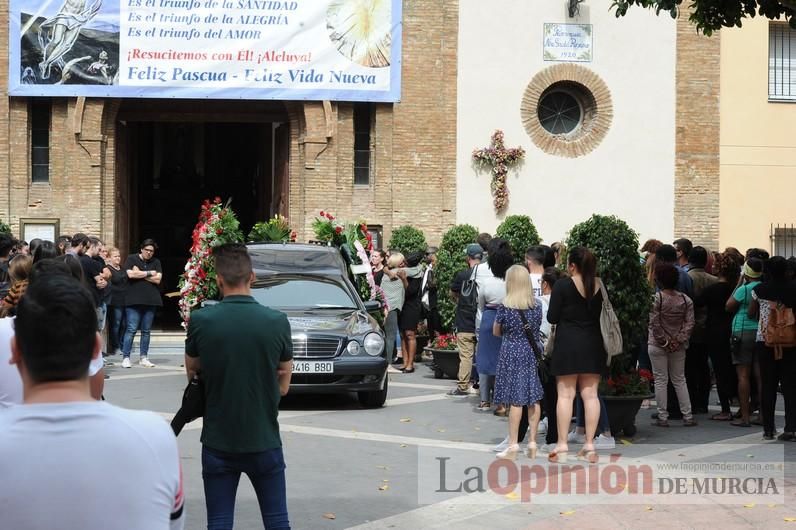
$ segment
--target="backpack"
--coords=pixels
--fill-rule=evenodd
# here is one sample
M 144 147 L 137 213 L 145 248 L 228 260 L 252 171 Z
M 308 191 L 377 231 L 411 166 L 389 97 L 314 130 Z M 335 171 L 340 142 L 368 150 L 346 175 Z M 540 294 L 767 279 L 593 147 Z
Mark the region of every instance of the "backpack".
M 476 282 L 477 272 L 477 266 L 473 268 L 471 276 L 466 280 L 462 286 L 457 306 L 457 310 L 460 316 L 468 321 L 475 322 L 477 312 L 478 298 L 478 287 Z
M 774 356 L 775 360 L 781 359 L 783 354 L 783 348 L 787 348 L 796 347 L 796 318 L 792 308 L 788 307 L 781 302 L 777 302 L 769 301 L 770 306 L 768 322 L 764 334 L 766 346 L 774 348 Z

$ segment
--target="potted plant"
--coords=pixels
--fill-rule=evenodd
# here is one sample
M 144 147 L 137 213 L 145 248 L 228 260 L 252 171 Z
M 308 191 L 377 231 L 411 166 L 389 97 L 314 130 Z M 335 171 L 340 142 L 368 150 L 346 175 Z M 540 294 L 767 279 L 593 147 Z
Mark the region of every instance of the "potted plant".
M 440 379 L 446 376 L 455 380 L 458 376 L 459 362 L 459 352 L 457 345 L 455 334 L 442 334 L 437 336 L 427 348 L 433 354 L 433 362 L 432 367 L 435 378 Z
M 478 230 L 470 225 L 458 225 L 453 227 L 444 234 L 437 256 L 437 264 L 435 270 L 437 283 L 439 290 L 438 307 L 443 329 L 452 330 L 455 317 L 456 303 L 450 294 L 450 286 L 456 274 L 468 267 L 465 253 L 467 245 L 475 243 L 478 236 Z
M 623 341 L 623 352 L 613 358 L 606 378 L 601 389 L 610 390 L 609 381 L 620 387 L 621 393 L 616 390 L 603 394 L 608 410 L 609 421 L 614 432 L 616 426 L 628 436 L 635 432 L 635 417 L 643 400 L 650 397 L 649 383 L 645 384 L 639 380 L 643 378 L 636 369 L 637 352 L 642 342 L 647 340 L 647 329 L 652 293 L 638 256 L 638 235 L 622 220 L 614 216 L 593 215 L 590 219 L 571 228 L 566 244 L 567 249 L 582 246 L 589 248 L 595 255 L 598 261 L 598 273 L 607 290 L 614 310 L 620 322 Z
M 623 373 L 603 379 L 600 384 L 599 391 L 605 403 L 609 419 L 612 435 L 617 436 L 622 431 L 625 436 L 632 437 L 636 434 L 635 418 L 644 399 L 648 399 L 652 397 L 650 386 L 654 376 L 650 371 L 643 369 L 638 370 L 634 369 Z
M 398 251 L 407 256 L 417 253 L 425 253 L 428 247 L 424 233 L 420 230 L 412 226 L 406 225 L 397 228 L 392 232 L 392 236 L 389 242 L 389 249 Z
M 506 217 L 502 223 L 497 228 L 495 233 L 496 237 L 508 240 L 515 258 L 515 263 L 525 263 L 525 256 L 528 249 L 532 246 L 538 245 L 541 241 L 537 231 L 530 217 L 523 215 L 511 215 Z

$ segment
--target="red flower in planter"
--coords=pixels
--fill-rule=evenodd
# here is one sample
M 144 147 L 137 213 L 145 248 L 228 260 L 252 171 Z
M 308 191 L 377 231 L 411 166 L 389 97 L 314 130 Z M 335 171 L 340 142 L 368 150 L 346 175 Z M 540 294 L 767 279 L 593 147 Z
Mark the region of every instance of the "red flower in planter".
M 218 196 L 217 195 L 214 199 L 214 204 L 220 204 L 221 202 L 221 198 Z
M 326 215 L 324 211 L 320 211 L 320 216 L 322 217 L 326 217 Z
M 640 369 L 638 372 L 640 377 L 648 381 L 652 381 L 654 378 L 653 374 L 648 370 L 644 369 Z
M 337 234 L 341 234 L 343 232 L 343 228 L 341 226 L 337 226 L 335 229 L 335 231 Z

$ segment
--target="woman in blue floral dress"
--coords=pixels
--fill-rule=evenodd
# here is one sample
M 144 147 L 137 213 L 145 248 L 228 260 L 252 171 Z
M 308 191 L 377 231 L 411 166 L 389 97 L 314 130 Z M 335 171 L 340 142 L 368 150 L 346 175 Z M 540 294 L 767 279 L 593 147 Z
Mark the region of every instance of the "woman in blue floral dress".
M 503 336 L 496 371 L 495 402 L 509 404 L 509 446 L 496 457 L 514 459 L 519 451 L 518 436 L 523 407 L 527 405 L 530 433 L 527 453 L 530 458 L 536 458 L 536 438 L 540 414 L 540 402 L 544 394 L 538 375 L 536 357 L 525 330 L 523 316 L 529 327 L 530 334 L 535 342 L 540 345 L 540 328 L 542 317 L 541 304 L 535 302 L 528 272 L 523 266 L 513 265 L 506 274 L 506 295 L 503 305 L 498 308 L 493 329 L 494 336 Z

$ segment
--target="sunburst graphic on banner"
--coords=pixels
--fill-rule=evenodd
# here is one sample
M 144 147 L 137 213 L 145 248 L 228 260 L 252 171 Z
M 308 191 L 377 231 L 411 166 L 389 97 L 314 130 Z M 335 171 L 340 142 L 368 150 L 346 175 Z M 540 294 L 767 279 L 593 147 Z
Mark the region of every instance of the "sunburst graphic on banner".
M 390 65 L 391 50 L 391 0 L 335 0 L 330 5 L 327 12 L 327 27 L 332 42 L 340 53 L 352 61 L 365 67 L 376 68 L 386 67 Z

